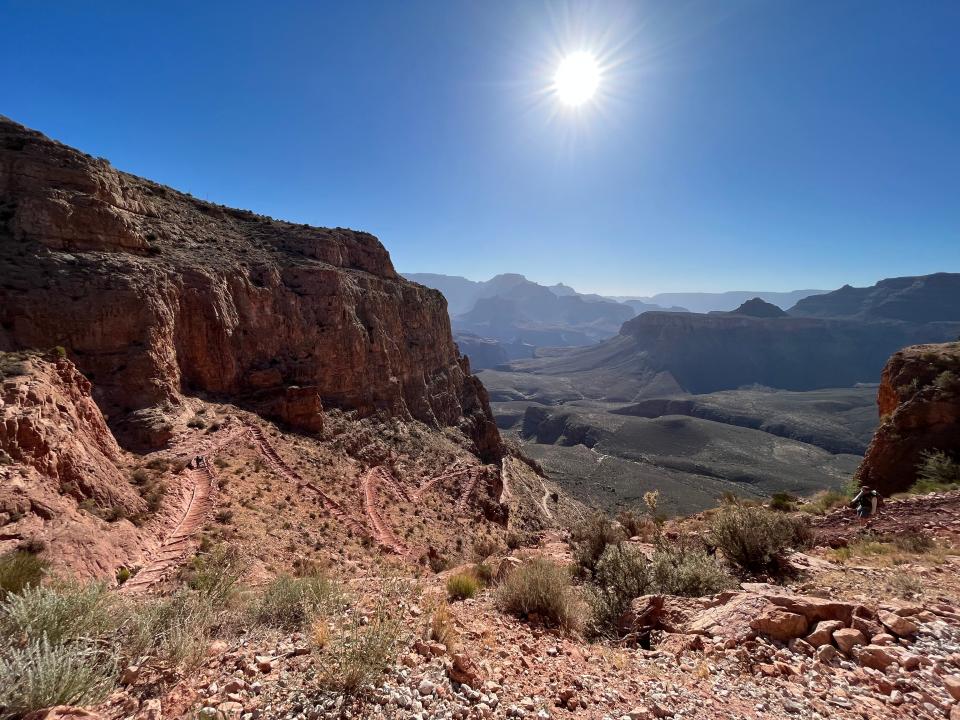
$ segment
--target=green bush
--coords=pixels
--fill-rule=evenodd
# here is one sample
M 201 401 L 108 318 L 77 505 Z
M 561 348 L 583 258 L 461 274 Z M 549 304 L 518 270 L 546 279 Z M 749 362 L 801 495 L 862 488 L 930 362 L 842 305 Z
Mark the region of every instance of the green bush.
M 926 451 L 921 454 L 921 461 L 918 467 L 918 479 L 910 491 L 917 493 L 934 492 L 955 489 L 960 486 L 960 464 L 952 459 L 943 452 L 939 451 Z
M 32 587 L 38 585 L 42 579 L 48 566 L 47 562 L 36 555 L 25 551 L 16 551 L 0 557 L 0 600 L 4 599 L 8 593 L 19 593 L 25 588 Z
M 46 638 L 53 645 L 81 638 L 102 639 L 111 636 L 123 621 L 117 608 L 117 597 L 102 583 L 61 582 L 54 585 L 25 587 L 20 593 L 8 595 L 0 604 L 0 628 L 6 637 Z
M 0 651 L 0 718 L 17 718 L 33 711 L 58 705 L 90 705 L 103 700 L 113 688 L 117 674 L 117 661 L 111 651 L 87 642 L 75 642 L 63 645 L 54 643 L 44 637 L 30 639 L 21 647 L 11 646 Z
M 582 613 L 573 588 L 570 574 L 567 569 L 547 558 L 539 557 L 527 562 L 511 572 L 497 590 L 496 603 L 501 610 L 522 618 L 528 618 L 533 614 L 547 624 L 551 624 L 571 632 L 578 630 L 582 624 Z
M 208 601 L 217 606 L 223 606 L 234 593 L 241 574 L 239 557 L 235 549 L 227 545 L 218 545 L 208 552 L 195 555 L 188 568 L 181 572 L 189 588 L 207 597 Z
M 448 598 L 452 600 L 461 600 L 474 597 L 480 589 L 480 584 L 477 579 L 473 574 L 464 572 L 455 574 L 449 577 L 446 583 L 446 590 Z
M 772 495 L 768 505 L 771 510 L 782 512 L 791 512 L 796 510 L 796 497 L 789 493 L 783 492 L 779 492 Z
M 281 575 L 272 581 L 250 608 L 250 618 L 254 624 L 289 630 L 300 630 L 317 615 L 326 615 L 341 603 L 341 593 L 337 584 L 321 574 L 315 573 L 300 577 Z
M 622 531 L 601 512 L 596 511 L 571 529 L 571 547 L 578 574 L 584 577 L 590 577 L 593 573 L 599 560 L 608 546 L 618 544 L 624 540 Z
M 588 595 L 591 612 L 591 631 L 598 635 L 615 636 L 617 629 L 617 621 L 629 607 L 632 600 L 649 592 L 652 581 L 649 562 L 641 550 L 633 545 L 625 543 L 610 546 L 606 549 L 597 564 L 594 585 Z
M 751 573 L 776 571 L 782 567 L 781 562 L 786 549 L 804 547 L 809 541 L 810 533 L 809 526 L 801 519 L 775 512 L 762 507 L 750 507 L 739 505 L 726 505 L 710 518 L 708 536 L 711 542 L 722 550 L 726 559 L 743 570 Z
M 712 595 L 736 586 L 736 580 L 712 557 L 704 549 L 685 543 L 661 547 L 655 552 L 651 562 L 651 573 L 652 583 L 658 592 L 664 594 L 693 597 Z
M 799 510 L 805 513 L 816 515 L 823 515 L 835 508 L 839 507 L 846 506 L 850 500 L 849 496 L 840 491 L 832 490 L 824 490 L 817 493 L 805 503 L 799 506 Z

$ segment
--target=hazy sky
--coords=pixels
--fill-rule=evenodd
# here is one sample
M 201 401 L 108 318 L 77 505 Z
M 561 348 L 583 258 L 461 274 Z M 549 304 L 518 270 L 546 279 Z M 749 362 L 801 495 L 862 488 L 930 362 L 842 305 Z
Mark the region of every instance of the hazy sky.
M 57 2 L 0 0 L 0 113 L 132 171 L 208 199 L 299 222 L 366 229 L 382 238 L 399 270 L 459 274 L 479 280 L 509 270 L 543 282 L 564 281 L 582 291 L 635 294 L 682 290 L 834 288 L 846 283 L 868 285 L 881 277 L 960 269 L 960 1 L 751 0 L 569 3 L 485 1 L 285 2 Z M 576 50 L 594 54 L 602 67 L 600 90 L 593 102 L 571 111 L 548 91 L 559 59 Z

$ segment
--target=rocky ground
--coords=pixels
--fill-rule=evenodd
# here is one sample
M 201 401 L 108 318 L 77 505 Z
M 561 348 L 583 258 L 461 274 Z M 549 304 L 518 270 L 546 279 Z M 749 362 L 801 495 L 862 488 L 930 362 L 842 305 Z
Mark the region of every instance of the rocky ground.
M 422 578 L 402 609 L 408 638 L 385 674 L 355 702 L 321 689 L 318 680 L 325 668 L 304 634 L 242 637 L 231 644 L 215 643 L 204 665 L 165 697 L 137 705 L 143 689 L 135 682 L 99 710 L 106 717 L 212 717 L 313 719 L 326 717 L 443 718 L 525 717 L 532 718 L 817 718 L 960 718 L 960 558 L 952 549 L 960 534 L 940 534 L 937 550 L 891 561 L 888 556 L 837 557 L 833 549 L 822 546 L 791 558 L 798 573 L 783 586 L 746 582 L 737 590 L 706 598 L 644 597 L 635 601 L 626 621 L 653 632 L 650 651 L 627 643 L 589 642 L 500 612 L 492 589 L 466 601 L 444 603 L 444 583 L 453 570 Z M 556 532 L 542 536 L 537 545 L 487 560 L 500 571 L 531 555 L 545 555 L 565 563 L 571 561 L 565 537 Z M 429 639 L 428 627 L 438 607 L 449 613 L 447 645 Z M 923 580 L 898 598 L 888 581 L 906 568 Z M 373 573 L 353 579 L 351 586 L 371 592 L 376 586 Z M 933 496 L 913 499 L 917 507 L 928 505 L 935 510 L 942 498 Z

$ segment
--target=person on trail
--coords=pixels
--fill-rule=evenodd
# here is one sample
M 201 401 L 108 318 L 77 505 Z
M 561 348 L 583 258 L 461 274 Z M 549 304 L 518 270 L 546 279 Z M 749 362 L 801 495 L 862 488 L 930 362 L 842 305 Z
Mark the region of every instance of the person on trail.
M 854 508 L 862 524 L 866 524 L 872 516 L 876 513 L 879 497 L 879 493 L 867 486 L 863 486 L 851 502 L 850 506 Z
M 195 462 L 194 460 L 195 467 L 199 469 L 204 463 L 204 459 L 202 455 L 199 455 L 195 457 Z

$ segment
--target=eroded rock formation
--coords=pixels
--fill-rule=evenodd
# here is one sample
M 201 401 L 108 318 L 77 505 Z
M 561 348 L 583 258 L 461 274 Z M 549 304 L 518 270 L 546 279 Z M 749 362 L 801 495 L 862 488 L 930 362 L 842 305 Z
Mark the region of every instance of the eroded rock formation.
M 456 350 L 442 294 L 400 278 L 382 244 L 368 233 L 297 225 L 208 203 L 132 175 L 0 117 L 0 350 L 60 347 L 93 383 L 94 398 L 127 446 L 143 449 L 161 446 L 169 436 L 163 418 L 185 412 L 184 394 L 199 392 L 225 397 L 304 431 L 320 430 L 323 408 L 341 408 L 368 415 L 381 410 L 396 416 L 416 418 L 434 426 L 460 426 L 485 460 L 497 460 L 503 449 L 483 388 Z
M 859 483 L 875 488 L 883 495 L 905 490 L 917 480 L 917 469 L 924 451 L 941 451 L 960 460 L 960 342 L 932 345 L 919 345 L 903 349 L 892 356 L 883 370 L 878 396 L 878 407 L 881 421 L 856 476 Z

